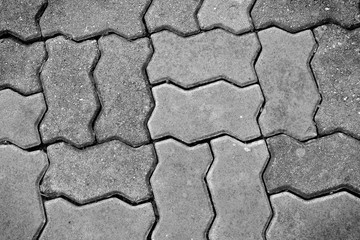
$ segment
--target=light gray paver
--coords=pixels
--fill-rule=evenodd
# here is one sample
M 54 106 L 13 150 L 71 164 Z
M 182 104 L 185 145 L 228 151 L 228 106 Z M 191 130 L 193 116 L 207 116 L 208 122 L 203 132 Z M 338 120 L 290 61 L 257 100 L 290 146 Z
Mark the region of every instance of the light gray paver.
M 67 40 L 63 37 L 57 37 L 46 41 L 46 45 L 49 57 L 41 73 L 41 78 L 48 109 L 43 120 L 40 125 L 40 131 L 42 140 L 46 143 L 61 139 L 71 143 L 79 147 L 92 143 L 95 139 L 93 131 L 91 129 L 91 122 L 98 109 L 98 104 L 94 87 L 89 75 L 91 70 L 99 55 L 99 52 L 95 41 L 86 41 L 81 43 L 77 43 Z
M 47 161 L 46 154 L 40 151 L 30 152 L 26 152 L 12 145 L 2 145 L 0 148 L 0 232 L 0 239 L 9 240 L 17 240 L 22 239 L 27 240 L 34 239 L 34 236 L 39 232 L 41 227 L 45 224 L 45 217 L 39 192 L 38 185 L 41 177 L 47 166 Z
M 191 90 L 183 90 L 170 84 L 163 84 L 152 89 L 155 100 L 155 108 L 148 122 L 150 133 L 153 139 L 161 138 L 167 136 L 172 136 L 185 142 L 190 143 L 218 135 L 222 133 L 226 133 L 243 141 L 249 140 L 260 136 L 260 131 L 256 119 L 263 100 L 260 88 L 257 84 L 244 88 L 239 88 L 233 85 L 223 81 L 219 81 Z
M 96 138 L 101 141 L 114 138 L 119 139 L 133 145 L 140 145 L 149 141 L 148 131 L 146 127 L 146 121 L 150 112 L 153 107 L 150 90 L 147 89 L 146 78 L 143 68 L 152 52 L 150 45 L 149 40 L 145 38 L 134 42 L 130 42 L 114 35 L 110 35 L 102 38 L 98 41 L 101 52 L 101 57 L 94 72 L 97 89 L 99 90 L 102 105 L 102 109 L 96 121 L 95 128 Z
M 210 230 L 209 239 L 263 239 L 265 227 L 271 214 L 271 210 L 262 181 L 261 176 L 262 171 L 269 157 L 266 145 L 264 141 L 259 141 L 249 144 L 244 144 L 228 136 L 225 136 L 211 141 L 211 146 L 213 150 L 215 158 L 207 176 L 207 180 L 214 204 L 216 215 L 215 220 Z
M 286 133 L 300 140 L 304 140 L 317 136 L 316 127 L 313 118 L 317 105 L 320 101 L 320 97 L 308 63 L 315 41 L 310 31 L 305 31 L 295 34 L 291 34 L 277 28 L 272 28 L 258 32 L 263 49 L 257 62 L 255 68 L 259 77 L 259 81 L 265 97 L 266 103 L 259 119 L 260 128 L 264 136 L 268 136 L 279 133 Z
M 274 209 L 274 216 L 268 230 L 267 235 L 268 240 L 330 240 L 338 240 L 340 239 L 355 240 L 359 239 L 360 233 L 360 199 L 346 192 L 342 192 L 308 201 L 303 200 L 289 193 L 285 193 L 277 194 L 270 197 L 272 205 Z
M 159 213 L 159 220 L 152 234 L 152 239 L 170 239 L 174 240 L 193 239 L 206 239 L 206 232 L 214 214 L 212 209 L 208 191 L 204 180 L 207 169 L 212 161 L 210 149 L 207 144 L 196 145 L 195 147 L 188 147 L 171 139 L 156 143 L 155 147 L 158 157 L 159 162 L 151 178 L 151 184 Z
M 112 198 L 83 206 L 76 206 L 60 198 L 45 202 L 45 207 L 47 214 L 48 222 L 39 240 L 77 240 L 81 239 L 102 240 L 112 240 L 116 239 L 123 240 L 136 240 L 141 239 L 145 240 L 148 232 L 155 221 L 153 210 L 151 204 L 147 203 L 135 206 L 132 206 L 116 198 Z
M 185 87 L 191 87 L 201 83 L 213 81 L 222 78 L 232 82 L 240 86 L 244 86 L 258 81 L 257 79 L 253 65 L 260 49 L 260 45 L 254 33 L 250 34 L 237 36 L 220 29 L 210 31 L 189 37 L 183 38 L 173 33 L 166 31 L 154 34 L 151 37 L 155 48 L 153 56 L 147 68 L 149 79 L 151 83 L 158 83 L 169 79 L 175 83 Z

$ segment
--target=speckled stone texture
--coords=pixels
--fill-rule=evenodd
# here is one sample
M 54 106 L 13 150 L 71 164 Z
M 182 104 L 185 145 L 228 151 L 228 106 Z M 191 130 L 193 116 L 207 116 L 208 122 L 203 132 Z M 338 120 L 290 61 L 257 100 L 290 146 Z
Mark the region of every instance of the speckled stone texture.
M 24 94 L 30 94 L 41 91 L 41 88 L 39 76 L 40 67 L 45 59 L 45 47 L 43 42 L 39 42 L 28 45 L 21 44 L 11 39 L 0 39 L 0 89 L 5 88 L 11 88 Z
M 69 142 L 78 147 L 93 143 L 95 139 L 94 134 L 91 128 L 91 124 L 98 109 L 98 100 L 96 96 L 94 86 L 89 74 L 99 55 L 99 52 L 95 41 L 86 41 L 81 43 L 77 43 L 67 40 L 63 37 L 57 37 L 46 41 L 46 46 L 49 56 L 41 73 L 41 78 L 48 109 L 40 126 L 41 139 L 46 143 L 52 142 L 59 139 Z
M 243 141 L 250 140 L 260 136 L 260 131 L 256 119 L 263 100 L 260 88 L 257 84 L 244 88 L 240 88 L 223 81 L 219 81 L 191 90 L 184 90 L 169 84 L 163 84 L 153 88 L 152 89 L 155 100 L 155 108 L 148 122 L 150 133 L 153 139 L 169 136 L 175 137 L 187 143 L 191 143 L 225 133 Z
M 13 35 L 25 41 L 35 39 L 41 37 L 40 29 L 35 19 L 37 14 L 41 8 L 46 2 L 46 0 L 0 0 L 0 36 L 4 33 L 10 32 Z
M 319 47 L 311 63 L 314 73 L 319 85 L 319 89 L 322 96 L 322 100 L 315 118 L 319 132 L 325 134 L 340 130 L 360 138 L 360 66 L 360 29 L 352 31 L 347 31 L 335 25 L 325 25 L 314 29 L 315 36 L 319 44 Z
M 41 118 L 45 112 L 46 107 L 43 95 L 40 93 L 26 97 L 23 96 L 9 89 L 0 90 L 0 142 L 7 141 L 12 143 L 22 148 L 29 148 L 41 144 L 41 141 L 38 130 L 38 125 Z
M 133 38 L 141 36 L 144 34 L 144 26 L 142 22 L 142 15 L 150 1 L 148 0 L 104 0 L 100 1 L 96 0 L 60 0 L 49 0 L 48 6 L 40 20 L 40 24 L 43 36 L 51 36 L 59 33 L 67 35 L 73 39 L 77 40 L 81 40 L 108 32 L 114 32 L 122 36 L 129 38 Z
M 222 78 L 241 86 L 247 85 L 257 82 L 257 79 L 253 65 L 260 49 L 260 45 L 254 33 L 250 34 L 237 36 L 220 29 L 210 31 L 189 37 L 183 38 L 173 33 L 166 31 L 154 34 L 151 36 L 154 47 L 154 54 L 147 68 L 149 79 L 151 83 L 158 83 L 166 80 L 170 80 L 177 84 L 187 88 L 203 83 L 210 82 Z
M 96 121 L 95 128 L 96 137 L 100 141 L 105 141 L 109 139 L 119 139 L 133 146 L 137 146 L 149 142 L 149 134 L 146 125 L 146 121 L 150 112 L 153 107 L 151 93 L 147 85 L 147 80 L 144 71 L 145 65 L 150 57 L 152 52 L 149 41 L 146 38 L 130 42 L 115 35 L 111 35 L 102 38 L 98 41 L 101 52 L 101 58 L 95 69 L 94 74 L 96 85 L 100 95 L 102 105 L 102 109 L 99 116 Z
M 12 145 L 0 145 L 0 194 L 0 239 L 8 240 L 33 239 L 39 232 L 41 228 L 45 223 L 45 217 L 39 192 L 38 185 L 41 177 L 47 166 L 47 161 L 46 154 L 40 151 L 30 152 L 26 152 Z
M 274 25 L 292 32 L 296 32 L 322 24 L 326 22 L 335 22 L 347 28 L 360 26 L 360 10 L 359 6 L 360 2 L 359 0 L 324 0 L 320 1 L 308 0 L 287 0 L 279 1 L 257 0 L 252 10 L 251 14 L 254 24 L 257 29 Z
M 174 240 L 193 239 L 206 239 L 206 233 L 214 215 L 204 178 L 207 170 L 212 161 L 212 157 L 209 146 L 210 145 L 204 144 L 197 145 L 193 147 L 188 147 L 174 140 L 170 139 L 155 144 L 155 148 L 158 156 L 158 164 L 151 178 L 151 183 L 160 217 L 152 235 L 152 239 L 170 239 Z
M 264 136 L 270 136 L 279 133 L 285 133 L 294 137 L 300 140 L 305 140 L 317 136 L 316 127 L 313 118 L 317 105 L 320 101 L 320 97 L 308 63 L 315 44 L 311 31 L 305 31 L 295 34 L 291 34 L 277 28 L 271 28 L 258 33 L 263 48 L 255 67 L 265 97 L 266 103 L 259 119 L 259 125 Z
M 270 197 L 274 212 L 274 216 L 268 230 L 267 235 L 267 240 L 315 240 L 338 240 L 340 239 L 355 240 L 359 239 L 360 233 L 360 199 L 346 192 L 342 192 L 308 201 L 299 198 L 289 193 L 284 192 Z
M 135 206 L 129 205 L 116 198 L 112 198 L 84 206 L 76 206 L 60 198 L 45 202 L 45 207 L 47 214 L 48 222 L 39 240 L 77 240 L 81 239 L 102 240 L 112 240 L 116 239 L 125 240 L 132 240 L 145 239 L 150 228 L 155 223 L 155 218 L 151 204 L 147 203 Z

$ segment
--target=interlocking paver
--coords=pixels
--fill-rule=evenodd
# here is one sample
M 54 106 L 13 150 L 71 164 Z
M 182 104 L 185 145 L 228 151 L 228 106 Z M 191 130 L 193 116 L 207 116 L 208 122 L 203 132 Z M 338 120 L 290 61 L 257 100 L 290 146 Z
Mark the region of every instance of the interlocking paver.
M 26 152 L 12 145 L 2 145 L 0 148 L 0 232 L 0 239 L 8 240 L 31 239 L 38 233 L 40 229 L 45 223 L 45 217 L 39 192 L 38 185 L 41 177 L 47 165 L 47 161 L 46 154 L 40 151 L 30 152 Z
M 286 29 L 287 31 L 296 32 L 328 22 L 335 22 L 347 28 L 360 26 L 360 10 L 359 6 L 360 2 L 359 0 L 325 0 L 321 1 L 307 0 L 289 0 L 279 1 L 257 0 L 251 13 L 254 24 L 256 28 L 264 28 L 273 25 Z
M 36 15 L 44 4 L 46 3 L 46 0 L 0 0 L 0 36 L 4 33 L 9 32 L 25 41 L 28 40 L 41 37 L 41 32 L 39 27 L 36 21 Z
M 244 88 L 239 88 L 233 85 L 223 81 L 219 81 L 191 90 L 184 90 L 170 84 L 163 84 L 152 89 L 156 105 L 154 110 L 148 122 L 150 133 L 153 139 L 161 138 L 167 136 L 173 136 L 187 143 L 190 143 L 218 135 L 222 133 L 226 133 L 243 141 L 249 140 L 260 136 L 260 131 L 256 119 L 263 100 L 260 88 L 257 84 Z
M 360 126 L 359 122 L 360 114 L 360 49 L 360 29 L 352 31 L 347 31 L 335 25 L 325 25 L 314 29 L 315 37 L 319 43 L 319 47 L 311 63 L 314 73 L 319 85 L 319 89 L 322 96 L 322 100 L 315 118 L 320 134 L 329 133 L 339 130 L 347 132 L 357 137 L 360 137 Z
M 153 106 L 151 99 L 151 91 L 147 89 L 146 78 L 143 72 L 143 68 L 152 52 L 150 45 L 149 40 L 145 38 L 134 42 L 130 42 L 114 35 L 110 35 L 99 40 L 99 46 L 102 53 L 100 60 L 96 67 L 94 74 L 97 88 L 99 91 L 102 104 L 102 110 L 96 121 L 95 128 L 96 136 L 98 140 L 103 141 L 108 139 L 117 138 L 134 145 L 140 145 L 145 142 L 149 141 L 148 131 L 146 127 L 146 121 Z
M 144 35 L 144 26 L 142 22 L 142 15 L 150 1 L 151 0 L 113 0 L 109 1 L 85 0 L 79 0 L 75 1 L 71 0 L 49 0 L 48 6 L 40 20 L 41 29 L 44 36 L 51 36 L 59 33 L 67 35 L 76 40 L 82 40 L 93 36 L 102 34 L 106 32 L 114 32 L 128 38 L 134 38 Z
M 248 85 L 257 81 L 257 79 L 253 65 L 260 49 L 260 45 L 255 34 L 249 34 L 237 36 L 220 29 L 216 29 L 208 32 L 185 38 L 179 36 L 168 31 L 162 31 L 151 36 L 155 49 L 154 54 L 147 68 L 149 79 L 151 83 L 157 83 L 162 82 L 168 79 L 184 87 L 191 87 L 198 84 L 224 78 L 240 86 Z
M 253 4 L 255 0 L 205 0 L 202 5 L 198 13 L 199 24 L 202 29 L 211 29 L 216 27 L 220 27 L 237 34 L 252 30 L 252 24 L 249 11 Z
M 38 130 L 38 124 L 46 109 L 46 107 L 43 95 L 40 93 L 26 97 L 23 96 L 9 89 L 0 90 L 0 141 L 8 141 L 22 148 L 29 148 L 41 144 L 41 141 Z
M 147 203 L 135 206 L 132 206 L 116 198 L 112 198 L 84 206 L 76 206 L 60 198 L 45 202 L 45 207 L 47 214 L 48 222 L 40 238 L 42 240 L 61 240 L 65 239 L 70 240 L 88 239 L 95 240 L 111 240 L 115 239 L 130 240 L 146 239 L 147 234 L 151 227 L 155 221 L 154 213 L 151 204 Z
M 86 41 L 81 43 L 77 43 L 67 40 L 63 37 L 57 37 L 46 41 L 46 45 L 49 57 L 41 73 L 41 78 L 48 109 L 43 120 L 40 125 L 40 132 L 43 141 L 47 143 L 61 139 L 71 143 L 79 147 L 92 143 L 95 138 L 91 126 L 91 122 L 98 108 L 98 104 L 93 84 L 89 75 L 92 67 L 99 55 L 99 52 L 97 48 L 96 41 Z
M 20 92 L 24 94 L 29 94 L 37 92 L 41 90 L 39 75 L 40 68 L 45 58 L 45 48 L 43 42 L 38 42 L 33 44 L 27 45 L 23 45 L 11 39 L 0 39 L 0 88 L 4 88 L 9 87 Z
M 312 36 L 311 31 L 305 31 L 295 34 L 291 34 L 277 28 L 272 28 L 258 32 L 263 49 L 257 62 L 255 68 L 259 77 L 259 81 L 263 91 L 266 101 L 264 109 L 260 116 L 259 121 L 260 127 L 264 136 L 268 136 L 279 133 L 286 133 L 300 140 L 308 139 L 317 136 L 316 127 L 313 118 L 316 107 L 320 100 L 320 97 L 308 63 L 310 55 L 315 44 L 315 40 Z
M 266 145 L 264 141 L 259 141 L 249 144 L 244 144 L 228 136 L 225 136 L 211 141 L 211 146 L 213 150 L 215 158 L 207 176 L 207 180 L 213 200 L 216 213 L 216 217 L 209 234 L 209 239 L 263 239 L 263 232 L 271 214 L 271 210 L 262 181 L 261 176 L 262 171 L 269 157 Z
M 337 240 L 341 239 L 356 240 L 360 237 L 360 227 L 359 223 L 360 219 L 360 199 L 346 192 L 342 192 L 308 201 L 299 198 L 289 193 L 283 193 L 274 195 L 270 197 L 272 205 L 274 209 L 274 216 L 268 230 L 267 235 L 267 240 L 314 240 Z
M 268 143 L 271 156 L 270 162 L 264 174 L 264 179 L 268 192 L 273 193 L 285 189 L 290 189 L 295 191 L 305 197 L 313 196 L 332 191 L 339 188 L 344 187 L 351 189 L 360 193 L 360 168 L 359 163 L 360 157 L 360 142 L 341 133 L 337 133 L 332 135 L 309 141 L 306 143 L 301 143 L 287 136 L 283 135 L 276 136 L 268 139 Z
M 213 217 L 213 213 L 209 196 L 204 179 L 207 169 L 212 161 L 210 149 L 207 144 L 196 145 L 195 147 L 188 147 L 171 139 L 156 143 L 155 147 L 158 157 L 159 162 L 151 178 L 151 183 L 160 217 L 158 222 L 153 232 L 152 239 L 206 239 L 206 231 Z

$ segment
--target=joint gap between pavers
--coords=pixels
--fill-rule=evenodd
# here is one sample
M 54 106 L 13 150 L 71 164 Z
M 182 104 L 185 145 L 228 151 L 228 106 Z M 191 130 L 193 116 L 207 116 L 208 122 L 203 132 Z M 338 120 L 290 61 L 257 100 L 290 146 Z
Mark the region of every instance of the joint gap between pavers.
M 48 1 L 50 0 L 46 0 L 43 5 L 42 5 L 38 11 L 35 16 L 35 21 L 38 29 L 41 35 L 41 37 L 43 37 L 42 30 L 40 24 L 40 20 L 49 4 Z

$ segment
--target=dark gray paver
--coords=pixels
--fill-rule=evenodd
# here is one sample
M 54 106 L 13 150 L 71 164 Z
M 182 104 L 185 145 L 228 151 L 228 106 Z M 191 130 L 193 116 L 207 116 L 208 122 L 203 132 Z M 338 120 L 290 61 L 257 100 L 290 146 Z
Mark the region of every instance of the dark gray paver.
M 315 41 L 310 31 L 305 31 L 295 34 L 291 34 L 277 28 L 271 28 L 258 33 L 263 48 L 255 67 L 265 97 L 266 103 L 259 119 L 260 128 L 264 136 L 268 136 L 279 133 L 286 133 L 298 139 L 303 140 L 317 136 L 316 127 L 313 118 L 316 107 L 320 100 L 320 97 L 308 63 Z
M 146 78 L 143 69 L 152 52 L 150 45 L 149 40 L 145 38 L 134 42 L 130 42 L 114 35 L 110 35 L 99 40 L 99 46 L 102 53 L 100 60 L 96 67 L 94 74 L 97 88 L 99 91 L 102 105 L 102 109 L 95 125 L 95 131 L 97 139 L 101 141 L 114 138 L 120 139 L 132 145 L 139 145 L 149 141 L 148 131 L 146 127 L 146 121 L 150 112 L 153 107 L 150 90 L 147 89 Z
M 71 0 L 49 0 L 48 6 L 40 20 L 40 25 L 44 36 L 51 36 L 59 33 L 67 35 L 76 40 L 81 40 L 107 32 L 114 32 L 125 37 L 130 38 L 138 37 L 144 35 L 144 26 L 142 22 L 142 16 L 145 9 L 150 2 L 150 0 L 113 0 L 109 1 L 87 0 L 79 0 L 75 1 Z
M 220 27 L 236 34 L 239 34 L 248 31 L 252 30 L 252 24 L 249 12 L 255 0 L 204 0 L 198 13 L 199 24 L 202 29 L 211 29 L 216 27 Z
M 0 0 L 0 35 L 6 32 L 9 32 L 19 38 L 25 41 L 28 40 L 41 37 L 41 32 L 39 27 L 35 19 L 36 15 L 39 11 L 41 7 L 45 4 L 46 0 Z
M 28 45 L 24 45 L 17 42 L 11 39 L 0 39 L 0 88 L 4 88 L 9 87 L 18 91 L 24 94 L 30 94 L 35 92 L 39 92 L 41 88 L 39 76 L 40 67 L 45 59 L 45 50 L 44 43 L 40 42 L 35 43 Z
M 308 201 L 299 198 L 289 193 L 285 192 L 283 193 L 274 195 L 270 197 L 274 212 L 274 216 L 268 230 L 267 235 L 268 240 L 330 240 L 338 240 L 340 239 L 355 240 L 359 239 L 360 233 L 360 227 L 359 223 L 360 219 L 360 199 L 346 192 L 342 192 Z
M 66 196 L 81 204 L 106 196 L 115 194 L 119 194 L 134 202 L 138 202 L 150 197 L 149 187 L 147 182 L 149 174 L 155 161 L 155 154 L 151 145 L 147 145 L 137 148 L 130 147 L 119 141 L 112 141 L 80 150 L 63 143 L 54 144 L 48 147 L 48 155 L 50 163 L 50 167 L 44 177 L 41 187 L 41 191 L 45 194 L 51 196 Z
M 31 96 L 25 97 L 9 89 L 0 90 L 0 141 L 8 141 L 22 148 L 29 148 L 41 144 L 41 141 L 38 130 L 38 124 L 46 109 L 46 107 L 43 94 L 39 93 Z
M 263 232 L 271 214 L 271 210 L 262 181 L 261 176 L 262 171 L 269 157 L 266 145 L 264 141 L 259 141 L 249 144 L 244 144 L 228 136 L 224 136 L 211 141 L 211 146 L 213 150 L 215 158 L 207 176 L 207 180 L 214 204 L 216 213 L 216 217 L 209 234 L 209 239 L 263 239 Z
M 240 86 L 248 85 L 257 81 L 257 79 L 253 65 L 260 49 L 260 45 L 254 33 L 241 36 L 237 36 L 220 29 L 210 31 L 189 37 L 183 38 L 173 33 L 166 31 L 154 34 L 151 37 L 155 48 L 153 56 L 147 68 L 147 72 L 151 83 L 158 83 L 169 79 L 175 83 L 185 87 L 191 87 L 198 84 L 211 81 L 222 78 L 230 81 Z
M 26 152 L 12 145 L 2 145 L 0 148 L 0 194 L 0 239 L 8 240 L 31 239 L 37 234 L 40 229 L 45 223 L 45 217 L 39 192 L 38 185 L 41 177 L 47 165 L 47 161 L 46 154 L 40 151 L 30 152 Z
M 256 28 L 264 28 L 273 25 L 278 26 L 292 32 L 296 32 L 327 22 L 335 22 L 347 28 L 358 26 L 360 26 L 360 10 L 359 6 L 360 2 L 359 0 L 324 0 L 320 1 L 308 0 L 289 0 L 279 1 L 257 0 L 251 13 L 254 24 Z
M 226 133 L 243 141 L 249 140 L 260 136 L 260 131 L 256 119 L 263 100 L 260 88 L 257 84 L 244 88 L 239 88 L 224 81 L 219 81 L 191 90 L 184 90 L 170 84 L 163 84 L 152 89 L 155 100 L 155 108 L 148 122 L 150 133 L 153 139 L 161 138 L 167 136 L 173 136 L 185 142 L 190 143 L 218 135 L 222 133 Z
M 81 43 L 77 43 L 67 40 L 63 37 L 57 37 L 46 41 L 46 45 L 49 57 L 41 73 L 41 78 L 48 109 L 40 126 L 40 131 L 42 139 L 46 143 L 61 139 L 80 147 L 91 143 L 95 140 L 93 132 L 91 129 L 91 122 L 98 108 L 98 104 L 93 84 L 89 75 L 92 67 L 99 55 L 99 52 L 97 48 L 96 41 L 85 41 Z
M 145 240 L 148 232 L 155 221 L 154 213 L 151 204 L 147 203 L 135 206 L 132 206 L 116 198 L 112 198 L 84 206 L 76 206 L 60 198 L 45 202 L 45 206 L 48 221 L 40 238 L 42 240 L 77 240 L 81 239 L 102 240 L 111 240 L 115 239 L 124 240 L 136 240 L 141 239 Z
M 351 189 L 360 193 L 360 142 L 341 133 L 336 134 L 324 137 L 304 143 L 301 143 L 291 138 L 284 135 L 276 136 L 268 139 L 268 143 L 271 157 L 269 164 L 264 174 L 264 179 L 268 192 L 273 193 L 285 189 L 290 189 L 297 192 L 303 196 L 308 197 L 332 191 L 339 188 L 344 187 Z
M 155 147 L 159 162 L 151 178 L 151 184 L 159 213 L 159 220 L 152 234 L 152 239 L 206 239 L 206 232 L 211 221 L 214 215 L 212 209 L 208 191 L 204 180 L 207 169 L 212 161 L 210 149 L 207 144 L 202 144 L 192 147 L 188 147 L 171 139 L 155 143 Z
M 322 134 L 329 133 L 340 129 L 353 135 L 360 138 L 360 123 L 359 125 L 360 114 L 360 29 L 352 31 L 347 31 L 335 25 L 325 25 L 314 30 L 315 36 L 319 43 L 319 47 L 311 63 L 314 73 L 319 85 L 319 89 L 322 96 L 322 100 L 315 118 L 319 132 Z

